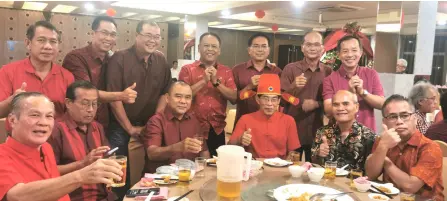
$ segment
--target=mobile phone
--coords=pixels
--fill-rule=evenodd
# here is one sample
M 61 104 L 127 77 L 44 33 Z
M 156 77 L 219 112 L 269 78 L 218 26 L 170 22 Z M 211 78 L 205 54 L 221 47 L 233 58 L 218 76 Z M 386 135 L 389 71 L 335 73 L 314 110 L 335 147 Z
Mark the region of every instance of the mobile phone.
M 139 196 L 146 196 L 150 194 L 152 192 L 154 192 L 154 195 L 158 195 L 160 191 L 160 188 L 149 188 L 147 189 L 131 189 L 127 191 L 126 196 L 127 197 L 131 198 Z
M 112 149 L 105 153 L 103 158 L 107 158 L 113 155 L 118 149 L 118 147 L 116 147 Z

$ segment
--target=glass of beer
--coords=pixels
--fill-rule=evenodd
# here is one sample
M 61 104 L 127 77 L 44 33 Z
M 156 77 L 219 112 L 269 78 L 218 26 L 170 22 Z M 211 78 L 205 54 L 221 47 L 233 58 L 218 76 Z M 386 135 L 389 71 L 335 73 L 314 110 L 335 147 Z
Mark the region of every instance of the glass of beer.
M 294 165 L 299 165 L 301 157 L 299 156 L 301 156 L 299 152 L 294 151 L 290 151 L 292 152 L 289 152 L 287 159 L 289 161 L 293 162 Z
M 111 156 L 109 159 L 116 161 L 117 163 L 121 165 L 122 169 L 123 175 L 121 180 L 117 180 L 113 179 L 112 187 L 121 187 L 125 185 L 126 181 L 126 177 L 127 161 L 127 157 L 122 155 L 117 155 L 115 156 Z
M 359 177 L 362 177 L 363 175 L 363 171 L 360 169 L 352 169 L 350 172 L 350 183 L 351 187 L 355 187 L 354 184 L 353 180 Z
M 336 172 L 337 162 L 335 161 L 336 162 L 330 161 L 326 161 L 325 164 L 325 172 L 324 177 L 325 179 L 334 180 L 336 177 Z
M 400 201 L 415 201 L 415 195 L 407 192 L 401 192 L 400 195 Z
M 189 182 L 190 180 L 191 172 L 191 168 L 189 164 L 180 164 L 178 168 L 178 173 L 179 181 L 184 182 Z

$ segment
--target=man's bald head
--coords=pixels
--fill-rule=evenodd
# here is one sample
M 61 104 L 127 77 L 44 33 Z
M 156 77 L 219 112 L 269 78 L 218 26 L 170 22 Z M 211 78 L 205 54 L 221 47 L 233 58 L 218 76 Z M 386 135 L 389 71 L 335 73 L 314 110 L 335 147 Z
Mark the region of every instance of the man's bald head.
M 332 101 L 332 113 L 337 123 L 352 123 L 355 121 L 357 112 L 358 112 L 359 106 L 358 102 L 357 95 L 349 91 L 344 90 L 340 90 L 333 96 Z
M 354 103 L 358 103 L 358 100 L 357 95 L 349 91 L 345 90 L 340 90 L 338 91 L 334 94 L 334 95 L 332 99 L 332 101 L 333 103 L 335 98 L 339 99 L 345 97 L 346 97 L 352 101 Z
M 310 39 L 308 38 L 319 38 L 319 39 L 322 45 L 323 43 L 323 37 L 321 33 L 316 31 L 309 31 L 311 32 L 307 32 L 304 36 L 303 39 L 304 37 L 304 43 L 306 42 L 306 38 L 308 42 Z

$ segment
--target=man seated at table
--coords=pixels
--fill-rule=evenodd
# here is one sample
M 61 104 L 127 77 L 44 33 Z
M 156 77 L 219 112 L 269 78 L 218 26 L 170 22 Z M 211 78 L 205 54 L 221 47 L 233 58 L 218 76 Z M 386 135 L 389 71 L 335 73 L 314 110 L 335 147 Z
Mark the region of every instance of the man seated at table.
M 253 91 L 241 91 L 241 100 L 246 99 L 256 94 L 256 101 L 260 107 L 259 111 L 243 115 L 237 123 L 229 142 L 228 144 L 241 145 L 256 158 L 272 158 L 276 157 L 285 158 L 289 152 L 301 147 L 300 146 L 296 125 L 294 118 L 278 111 L 281 96 L 286 100 L 292 104 L 297 105 L 299 100 L 288 94 L 281 94 L 280 81 L 278 74 L 261 74 L 259 80 L 257 94 Z
M 172 84 L 166 97 L 167 105 L 163 111 L 157 113 L 150 118 L 143 132 L 143 141 L 147 151 L 147 155 L 150 161 L 145 169 L 145 172 L 154 172 L 157 167 L 164 165 L 168 165 L 178 159 L 189 159 L 193 161 L 195 158 L 200 156 L 208 158 L 210 156 L 206 144 L 199 140 L 194 138 L 196 135 L 203 136 L 203 131 L 201 129 L 200 124 L 194 115 L 187 111 L 190 109 L 192 100 L 192 89 L 188 84 L 182 81 L 177 81 Z
M 318 130 L 312 148 L 312 162 L 324 165 L 325 161 L 337 161 L 337 167 L 342 167 L 349 163 L 348 169 L 364 169 L 364 164 L 367 157 L 370 153 L 375 140 L 375 133 L 370 129 L 356 121 L 356 116 L 359 109 L 359 105 L 357 95 L 345 90 L 339 90 L 332 98 L 332 113 L 337 124 L 324 126 Z
M 447 143 L 447 97 L 447 93 L 444 93 L 441 98 L 440 100 L 441 108 L 442 110 L 437 114 L 441 113 L 442 117 L 440 121 L 436 123 L 431 125 L 428 129 L 425 135 L 428 138 L 432 140 L 438 140 Z
M 86 167 L 61 176 L 60 175 L 56 163 L 52 147 L 46 142 L 50 135 L 54 125 L 55 108 L 53 103 L 45 96 L 36 92 L 24 92 L 15 96 L 12 101 L 12 111 L 8 116 L 8 120 L 12 128 L 12 136 L 7 138 L 6 142 L 0 145 L 0 200 L 21 200 L 44 201 L 52 200 L 69 201 L 70 199 L 67 194 L 77 189 L 83 185 L 91 185 L 100 183 L 111 184 L 113 179 L 120 180 L 123 173 L 119 164 L 113 160 L 100 159 Z
M 424 197 L 433 198 L 437 201 L 444 201 L 442 177 L 442 153 L 440 148 L 436 143 L 422 135 L 420 131 L 416 129 L 416 122 L 415 109 L 408 99 L 400 95 L 393 95 L 385 101 L 382 111 L 383 120 L 383 131 L 381 135 L 374 144 L 372 153 L 368 158 L 365 166 L 366 174 L 372 180 L 376 180 L 382 173 L 384 182 L 390 182 L 403 191 L 415 194 L 419 194 Z
M 94 121 L 98 107 L 98 100 L 99 92 L 93 84 L 87 81 L 76 81 L 67 87 L 65 103 L 67 110 L 61 121 L 57 122 L 54 128 L 51 136 L 48 141 L 52 146 L 60 174 L 64 175 L 74 171 L 78 170 L 91 164 L 102 157 L 104 153 L 109 150 L 108 143 L 102 125 Z M 69 194 L 72 201 L 79 200 L 107 200 L 112 201 L 116 199 L 114 193 L 107 191 L 104 184 L 96 185 L 84 185 Z

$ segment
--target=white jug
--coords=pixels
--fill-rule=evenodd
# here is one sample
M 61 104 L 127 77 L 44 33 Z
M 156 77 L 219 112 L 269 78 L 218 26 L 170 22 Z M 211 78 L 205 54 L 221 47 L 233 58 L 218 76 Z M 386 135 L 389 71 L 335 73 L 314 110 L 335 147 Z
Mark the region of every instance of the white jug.
M 245 151 L 243 147 L 232 145 L 224 145 L 217 148 L 218 157 L 216 162 L 217 168 L 217 191 L 219 196 L 226 197 L 240 197 L 240 188 L 242 180 L 246 181 L 249 179 L 249 175 L 251 166 L 252 154 Z

